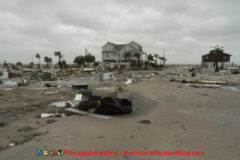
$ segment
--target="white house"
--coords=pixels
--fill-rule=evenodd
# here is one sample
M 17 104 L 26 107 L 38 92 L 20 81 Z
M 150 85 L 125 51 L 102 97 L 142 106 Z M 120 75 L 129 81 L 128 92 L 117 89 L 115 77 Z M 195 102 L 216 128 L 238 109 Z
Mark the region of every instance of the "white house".
M 138 53 L 140 54 L 140 60 L 142 60 L 143 51 L 142 46 L 137 43 L 133 41 L 129 42 L 131 43 L 125 44 L 116 44 L 111 42 L 107 42 L 102 48 L 102 58 L 103 62 L 124 62 L 128 61 L 137 60 L 137 58 L 133 56 L 131 58 L 127 59 L 124 58 L 124 54 L 129 53 L 133 53 L 131 54 Z

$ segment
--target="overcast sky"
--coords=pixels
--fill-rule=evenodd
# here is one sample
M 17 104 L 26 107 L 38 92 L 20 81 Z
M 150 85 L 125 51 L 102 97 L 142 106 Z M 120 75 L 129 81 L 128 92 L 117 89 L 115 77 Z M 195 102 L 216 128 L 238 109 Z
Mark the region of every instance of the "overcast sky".
M 74 57 L 84 53 L 84 48 L 86 48 L 100 60 L 101 58 L 101 48 L 106 42 L 110 41 L 116 43 L 127 43 L 133 40 L 142 45 L 144 51 L 148 53 L 157 53 L 163 56 L 163 49 L 166 48 L 167 63 L 201 63 L 201 55 L 208 53 L 212 46 L 219 45 L 223 46 L 226 53 L 232 54 L 232 61 L 240 64 L 240 0 L 0 0 L 0 63 L 4 60 L 14 63 L 20 61 L 29 64 L 36 53 L 40 53 L 41 57 L 47 56 L 53 58 L 54 62 L 58 60 L 54 55 L 54 51 L 61 51 L 68 63 L 72 63 Z

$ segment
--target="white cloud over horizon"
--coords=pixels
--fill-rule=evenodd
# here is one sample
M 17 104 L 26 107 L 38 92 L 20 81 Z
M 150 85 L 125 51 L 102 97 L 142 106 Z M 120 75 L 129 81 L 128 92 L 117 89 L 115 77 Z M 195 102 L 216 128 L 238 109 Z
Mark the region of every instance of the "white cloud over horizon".
M 54 56 L 54 51 L 61 51 L 68 63 L 72 63 L 74 57 L 84 53 L 84 48 L 86 48 L 100 60 L 101 58 L 101 48 L 106 42 L 110 41 L 116 43 L 127 43 L 133 40 L 142 45 L 145 52 L 150 53 L 157 53 L 163 56 L 163 49 L 166 48 L 167 63 L 200 63 L 201 59 L 201 55 L 208 53 L 212 46 L 219 44 L 223 46 L 226 52 L 232 54 L 232 61 L 236 63 L 240 63 L 239 47 L 240 41 L 240 1 L 236 0 L 231 0 L 227 1 L 221 0 L 171 0 L 173 1 L 162 0 L 80 0 L 10 0 L 0 2 L 0 63 L 4 60 L 15 63 L 19 61 L 29 64 L 36 53 L 40 53 L 41 57 L 48 56 L 53 58 L 56 63 L 57 57 Z

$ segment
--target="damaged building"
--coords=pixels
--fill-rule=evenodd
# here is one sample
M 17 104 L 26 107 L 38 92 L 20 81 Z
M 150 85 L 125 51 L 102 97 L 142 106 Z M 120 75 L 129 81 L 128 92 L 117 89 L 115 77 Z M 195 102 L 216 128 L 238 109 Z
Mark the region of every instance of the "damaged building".
M 135 53 L 139 53 L 139 60 L 142 60 L 143 50 L 141 45 L 133 41 L 129 42 L 131 43 L 123 44 L 116 44 L 111 42 L 107 42 L 102 48 L 102 58 L 103 62 L 125 62 L 130 61 L 137 60 L 137 57 L 133 56 L 126 58 L 125 54 L 128 53 L 134 54 Z
M 219 65 L 221 66 L 225 66 L 230 65 L 230 61 L 231 55 L 227 53 L 225 53 L 220 49 L 219 48 L 209 51 L 209 53 L 202 56 L 202 66 L 209 66 L 213 67 L 215 63 L 221 64 Z

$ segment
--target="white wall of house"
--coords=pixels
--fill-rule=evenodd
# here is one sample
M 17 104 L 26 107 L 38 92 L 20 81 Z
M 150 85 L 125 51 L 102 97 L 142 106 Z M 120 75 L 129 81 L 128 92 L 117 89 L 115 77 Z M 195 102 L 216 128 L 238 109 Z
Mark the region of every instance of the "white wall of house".
M 116 50 L 114 44 L 112 44 L 108 42 L 108 43 L 103 46 L 102 51 L 102 60 L 105 61 L 107 60 L 112 61 L 120 61 L 125 60 L 124 56 L 123 56 L 126 52 L 133 51 L 137 49 L 140 53 L 140 61 L 142 58 L 142 49 L 138 44 L 134 42 L 130 42 L 130 44 L 128 44 L 120 50 Z M 134 57 L 132 57 L 131 60 L 138 60 Z
M 117 60 L 114 52 L 114 45 L 110 43 L 108 43 L 104 45 L 102 49 L 102 59 L 105 60 Z
M 108 43 L 104 45 L 102 49 L 104 50 L 102 51 L 112 51 L 114 49 L 114 45 L 110 43 Z
M 120 57 L 121 55 L 120 59 L 122 60 L 126 59 L 123 57 L 126 52 L 132 51 L 135 49 L 133 48 L 129 45 L 126 45 L 125 47 L 120 50 Z

